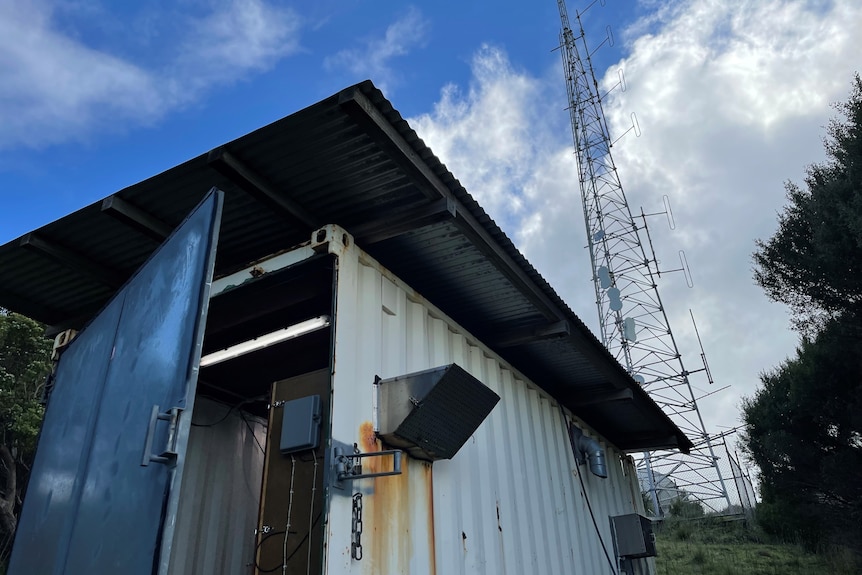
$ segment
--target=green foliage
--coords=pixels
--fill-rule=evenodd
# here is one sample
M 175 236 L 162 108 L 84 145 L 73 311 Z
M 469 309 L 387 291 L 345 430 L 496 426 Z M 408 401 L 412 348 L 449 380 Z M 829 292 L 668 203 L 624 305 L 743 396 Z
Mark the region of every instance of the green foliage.
M 649 491 L 641 491 L 642 500 L 643 504 L 646 515 L 651 516 L 656 515 L 652 498 Z
M 686 497 L 680 497 L 671 502 L 668 512 L 671 517 L 689 518 L 688 519 L 700 517 L 704 516 L 704 508 L 696 501 L 690 500 Z
M 40 404 L 41 388 L 50 368 L 51 342 L 43 337 L 43 329 L 40 324 L 22 316 L 0 309 L 0 574 L 5 570 L 5 565 L 16 528 L 21 501 L 34 455 L 44 409 Z
M 812 334 L 825 319 L 848 310 L 857 315 L 862 307 L 862 81 L 857 74 L 849 101 L 835 106 L 845 119 L 835 119 L 829 124 L 825 146 L 828 157 L 826 162 L 808 167 L 804 188 L 790 182 L 786 184 L 788 204 L 780 215 L 778 231 L 767 241 L 757 240 L 757 250 L 753 256 L 755 265 L 754 277 L 770 298 L 790 306 L 796 326 L 804 333 Z
M 811 573 L 829 573 L 833 575 L 855 575 L 859 573 L 859 565 L 853 556 L 837 548 L 821 548 L 813 553 L 794 543 L 772 540 L 758 529 L 741 521 L 729 521 L 719 517 L 706 516 L 700 519 L 690 520 L 674 518 L 665 519 L 655 527 L 658 555 L 656 559 L 657 575 L 807 575 Z
M 14 313 L 0 313 L 0 440 L 14 453 L 25 459 L 32 455 L 42 419 L 43 409 L 39 402 L 42 386 L 50 367 L 51 342 L 43 337 L 43 327 L 34 321 Z
M 755 279 L 771 298 L 791 307 L 794 325 L 804 336 L 794 356 L 775 369 L 761 374 L 761 388 L 742 403 L 744 424 L 743 449 L 760 469 L 762 503 L 757 508 L 758 521 L 769 534 L 799 541 L 811 548 L 836 544 L 862 554 L 862 430 L 862 81 L 857 74 L 849 101 L 836 106 L 842 117 L 830 122 L 825 143 L 828 160 L 807 168 L 804 188 L 788 182 L 787 187 L 789 204 L 779 216 L 778 231 L 767 241 L 757 241 Z
M 814 340 L 804 339 L 797 350 L 796 357 L 785 361 L 779 368 L 761 375 L 762 386 L 753 397 L 745 399 L 742 407 L 745 430 L 743 437 L 744 449 L 760 469 L 762 502 L 758 509 L 758 520 L 769 533 L 788 538 L 799 537 L 806 545 L 815 546 L 828 539 L 862 550 L 862 480 L 862 437 L 862 339 L 855 337 L 858 319 L 848 315 L 828 322 Z

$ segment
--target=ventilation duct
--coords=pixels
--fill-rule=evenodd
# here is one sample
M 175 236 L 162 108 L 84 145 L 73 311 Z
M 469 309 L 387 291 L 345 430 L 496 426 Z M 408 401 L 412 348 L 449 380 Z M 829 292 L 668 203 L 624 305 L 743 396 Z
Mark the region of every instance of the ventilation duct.
M 452 458 L 476 430 L 490 413 L 499 400 L 499 396 L 455 363 L 437 368 L 377 381 L 378 403 L 378 434 L 386 444 L 406 450 L 412 457 L 430 461 Z
M 601 445 L 596 440 L 584 435 L 580 429 L 574 426 L 570 426 L 570 433 L 576 460 L 579 466 L 589 460 L 589 469 L 595 475 L 601 478 L 607 478 L 608 476 L 605 452 Z

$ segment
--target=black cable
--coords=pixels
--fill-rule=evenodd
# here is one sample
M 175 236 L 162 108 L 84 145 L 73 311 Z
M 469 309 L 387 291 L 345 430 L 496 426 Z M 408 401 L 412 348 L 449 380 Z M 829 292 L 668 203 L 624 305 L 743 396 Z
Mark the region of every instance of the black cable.
M 255 567 L 262 573 L 270 573 L 282 568 L 285 563 L 281 563 L 275 567 L 270 569 L 263 569 L 257 562 L 258 553 L 263 543 L 273 536 L 286 533 L 284 531 L 272 531 L 261 538 L 255 547 L 253 562 Z M 287 558 L 288 563 L 300 549 L 305 542 L 309 540 L 310 532 L 307 532 Z M 314 520 L 312 524 L 312 528 L 316 526 L 321 517 L 322 513 L 319 513 Z
M 260 540 L 255 547 L 254 556 L 253 560 L 255 568 L 259 571 L 263 573 L 270 573 L 282 568 L 283 563 L 278 564 L 276 567 L 269 569 L 265 569 L 257 563 L 257 559 L 260 548 L 264 542 L 268 540 L 272 537 L 280 534 L 284 534 L 286 531 L 273 531 L 264 535 Z
M 243 420 L 252 436 L 260 449 L 261 453 L 266 454 L 265 450 L 260 442 L 257 437 L 250 423 L 241 410 L 238 413 L 242 420 Z
M 613 575 L 617 575 L 616 567 L 611 559 L 594 514 L 585 486 L 580 469 L 578 469 L 577 474 L 587 507 L 604 553 Z M 576 464 L 578 459 L 577 450 L 569 428 L 566 422 L 566 417 L 562 405 L 558 403 L 560 410 L 561 416 L 565 431 L 569 441 Z
M 309 540 L 310 531 L 305 534 L 302 540 L 298 543 L 296 548 L 293 551 L 287 558 L 288 563 L 292 558 L 299 550 L 305 542 Z M 314 520 L 312 524 L 312 528 L 314 528 L 321 517 L 322 513 L 319 513 Z
M 191 425 L 195 427 L 213 427 L 225 421 L 235 409 L 239 408 L 247 404 L 265 400 L 266 396 L 257 396 L 255 397 L 246 398 L 239 402 L 233 405 L 231 405 L 227 412 L 220 418 L 214 422 L 205 424 L 192 422 Z M 210 396 L 203 395 L 200 397 L 205 397 L 224 406 L 224 403 Z
M 225 414 L 219 419 L 214 422 L 205 424 L 197 423 L 192 421 L 191 425 L 195 427 L 212 427 L 217 425 L 225 421 L 229 417 L 233 410 L 245 404 L 250 402 L 252 400 L 246 399 L 236 404 L 231 406 Z

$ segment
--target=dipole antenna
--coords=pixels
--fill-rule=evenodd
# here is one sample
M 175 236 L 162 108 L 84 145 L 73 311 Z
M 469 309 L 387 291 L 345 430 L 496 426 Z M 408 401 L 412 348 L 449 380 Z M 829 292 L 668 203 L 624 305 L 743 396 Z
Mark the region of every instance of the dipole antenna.
M 570 25 L 565 0 L 557 0 L 562 25 L 560 44 L 565 76 L 572 133 L 578 164 L 578 175 L 598 312 L 601 341 L 695 445 L 690 455 L 673 452 L 645 453 L 639 471 L 653 501 L 655 512 L 660 515 L 672 500 L 684 495 L 694 497 L 710 511 L 730 510 L 731 502 L 710 437 L 707 433 L 689 381 L 690 375 L 705 368 L 691 372 L 686 370 L 658 291 L 657 278 L 661 275 L 647 226 L 647 215 L 642 212 L 636 219 L 631 212 L 611 152 L 613 145 L 601 103 L 607 93 L 601 95 L 592 64 L 581 16 L 598 2 L 604 6 L 604 0 L 594 0 L 580 13 L 575 12 L 576 30 Z M 613 37 L 608 26 L 607 37 L 601 44 L 613 45 Z M 690 284 L 687 265 L 681 253 L 682 270 Z M 639 136 L 638 120 L 632 114 L 632 129 Z M 665 201 L 665 214 L 673 228 L 669 204 Z M 625 89 L 625 77 L 620 73 L 619 88 Z M 649 249 L 645 249 L 640 232 L 647 236 Z

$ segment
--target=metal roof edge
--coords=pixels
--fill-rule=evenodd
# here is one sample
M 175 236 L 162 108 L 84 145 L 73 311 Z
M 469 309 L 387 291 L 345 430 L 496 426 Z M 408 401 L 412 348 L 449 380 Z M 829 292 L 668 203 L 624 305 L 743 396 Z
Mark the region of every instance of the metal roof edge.
M 528 261 L 505 233 L 469 193 L 460 182 L 436 156 L 383 94 L 369 79 L 340 91 L 338 97 L 340 103 L 351 99 L 356 100 L 356 92 L 363 94 L 387 120 L 403 139 L 432 171 L 442 184 L 446 186 L 460 205 L 464 206 L 477 224 L 483 227 L 485 232 L 498 243 L 513 262 L 548 299 L 559 312 L 576 327 L 576 332 L 568 336 L 580 340 L 587 345 L 600 366 L 611 366 L 608 373 L 609 377 L 621 383 L 644 401 L 648 402 L 673 431 L 677 441 L 676 445 L 667 445 L 654 448 L 675 447 L 687 454 L 694 444 L 633 378 L 576 314 L 571 309 L 547 281 Z

